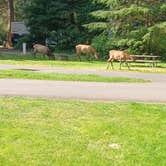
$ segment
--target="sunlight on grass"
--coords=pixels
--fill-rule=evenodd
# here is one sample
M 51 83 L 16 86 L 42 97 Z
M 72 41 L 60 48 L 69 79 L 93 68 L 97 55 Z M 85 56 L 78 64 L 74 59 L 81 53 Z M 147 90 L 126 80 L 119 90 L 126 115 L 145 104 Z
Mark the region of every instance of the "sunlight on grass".
M 16 55 L 12 54 L 12 55 L 7 54 L 3 55 L 5 54 L 1 55 L 0 56 L 0 64 L 5 64 L 24 65 L 34 65 L 41 66 L 58 67 L 74 69 L 89 69 L 102 70 L 106 70 L 107 62 L 95 61 L 91 61 L 89 62 L 85 60 L 81 62 L 76 60 L 77 58 L 75 54 L 72 54 L 70 59 L 70 55 L 69 57 L 69 61 L 60 61 L 48 60 L 46 56 L 46 58 L 42 58 L 44 57 L 39 55 L 38 56 L 35 60 L 33 56 L 34 55 Z M 129 69 L 125 66 L 122 67 L 122 70 L 119 70 L 119 63 L 114 63 L 114 70 L 110 68 L 108 71 L 128 71 L 132 72 L 132 71 L 156 73 L 166 73 L 166 63 L 160 63 L 159 62 L 158 67 L 153 67 L 155 68 L 149 67 L 149 63 L 143 64 L 136 63 L 138 64 L 132 63 L 131 66 L 131 70 L 127 70 Z
M 11 78 L 24 79 L 28 79 L 45 80 L 55 80 L 72 81 L 80 81 L 97 82 L 131 82 L 131 83 L 135 82 L 140 83 L 149 82 L 151 81 L 140 79 L 132 78 L 120 77 L 102 76 L 90 74 L 73 74 L 55 73 L 42 73 L 30 71 L 18 70 L 0 70 L 0 78 Z
M 166 105 L 152 104 L 126 103 L 110 103 L 92 102 L 57 100 L 38 99 L 18 98 L 0 98 L 0 160 L 1 166 L 24 165 L 24 166 L 35 165 L 45 165 L 50 166 L 54 165 L 73 166 L 83 166 L 87 165 L 92 166 L 134 166 L 147 166 L 166 165 L 166 150 L 166 142 L 165 144 L 166 135 L 164 131 L 166 130 Z M 118 144 L 120 148 L 112 148 L 111 144 Z

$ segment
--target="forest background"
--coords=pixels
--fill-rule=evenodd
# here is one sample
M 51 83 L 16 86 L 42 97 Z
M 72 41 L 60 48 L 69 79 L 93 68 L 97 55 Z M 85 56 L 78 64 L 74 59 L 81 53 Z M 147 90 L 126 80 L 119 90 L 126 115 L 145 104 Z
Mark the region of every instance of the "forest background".
M 165 0 L 55 0 L 0 0 L 0 44 L 8 38 L 9 21 L 24 21 L 29 29 L 30 34 L 25 36 L 20 39 L 15 47 L 19 48 L 23 42 L 26 42 L 30 48 L 33 43 L 45 43 L 45 38 L 56 42 L 56 49 L 63 50 L 73 50 L 75 45 L 80 43 L 91 44 L 99 51 L 102 56 L 101 59 L 106 59 L 108 55 L 108 51 L 112 49 L 123 50 L 133 54 L 141 54 L 160 55 L 164 61 L 166 58 L 166 5 Z

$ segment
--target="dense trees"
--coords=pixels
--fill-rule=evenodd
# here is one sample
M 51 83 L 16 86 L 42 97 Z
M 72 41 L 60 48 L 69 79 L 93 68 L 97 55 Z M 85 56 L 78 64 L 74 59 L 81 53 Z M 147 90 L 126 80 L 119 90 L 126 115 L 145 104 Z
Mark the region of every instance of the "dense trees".
M 126 50 L 131 53 L 138 54 L 158 54 L 166 57 L 166 49 L 165 45 L 166 41 L 166 5 L 164 0 L 55 0 L 15 0 L 14 3 L 16 20 L 24 20 L 30 28 L 31 36 L 31 41 L 44 43 L 46 38 L 47 38 L 57 41 L 57 48 L 62 49 L 73 49 L 74 45 L 81 43 L 91 43 L 100 51 L 101 55 L 108 55 L 108 50 L 113 49 Z M 7 8 L 7 0 L 0 0 L 0 12 L 4 18 L 7 16 L 5 12 Z M 2 18 L 0 18 L 1 23 Z
M 94 17 L 100 18 L 103 22 L 99 24 L 95 23 L 93 24 L 89 24 L 89 29 L 93 29 L 97 27 L 102 25 L 103 29 L 103 33 L 98 37 L 94 39 L 94 43 L 99 47 L 104 44 L 102 44 L 103 41 L 105 45 L 104 51 L 101 47 L 101 50 L 104 54 L 105 50 L 114 49 L 128 50 L 130 52 L 138 54 L 144 54 L 142 53 L 153 54 L 158 54 L 162 55 L 166 52 L 165 48 L 166 36 L 166 22 L 166 5 L 163 0 L 120 0 L 122 1 L 116 0 L 107 0 L 109 1 L 101 0 L 97 0 L 105 4 L 105 8 L 102 10 L 95 11 L 91 13 Z
M 90 38 L 85 31 L 85 30 L 82 25 L 91 19 L 88 17 L 88 13 L 94 8 L 95 4 L 91 4 L 89 0 L 46 0 L 48 1 L 42 0 L 32 0 L 27 3 L 26 9 L 25 7 L 27 22 L 27 24 L 30 28 L 31 33 L 35 35 L 35 39 L 39 41 L 44 41 L 45 38 L 53 38 L 57 43 L 57 47 L 63 49 L 70 49 L 76 44 L 80 42 L 84 42 Z

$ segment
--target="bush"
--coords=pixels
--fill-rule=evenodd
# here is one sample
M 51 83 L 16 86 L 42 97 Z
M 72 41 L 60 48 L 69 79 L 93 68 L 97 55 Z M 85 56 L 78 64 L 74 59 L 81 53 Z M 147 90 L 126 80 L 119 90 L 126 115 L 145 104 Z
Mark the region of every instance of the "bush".
M 139 28 L 138 30 L 132 31 L 131 31 L 129 35 L 125 36 L 114 37 L 113 33 L 112 36 L 108 36 L 108 34 L 102 34 L 93 38 L 92 43 L 92 44 L 97 50 L 101 55 L 101 59 L 103 60 L 108 58 L 108 54 L 109 50 L 117 49 L 118 50 L 123 50 L 131 54 L 142 54 L 153 55 L 157 55 L 161 56 L 162 60 L 166 60 L 166 49 L 165 45 L 166 41 L 166 23 L 163 23 L 156 25 L 149 28 Z
M 6 33 L 4 31 L 0 31 L 0 45 L 3 45 L 3 43 L 6 39 Z
M 92 39 L 92 47 L 93 45 L 100 54 L 100 58 L 101 60 L 105 60 L 109 58 L 108 57 L 109 50 L 113 49 L 117 49 L 117 47 L 114 42 L 113 38 L 112 38 L 109 36 L 105 34 L 100 34 L 102 35 L 97 36 Z
M 64 50 L 70 50 L 75 48 L 75 44 L 76 45 L 80 43 L 85 43 L 87 38 L 85 33 L 84 32 L 80 32 L 77 28 L 70 26 L 72 27 L 65 28 L 67 29 L 62 29 L 55 32 L 54 37 L 52 37 L 52 40 L 56 41 L 57 45 L 56 46 L 57 49 Z
M 27 47 L 27 49 L 31 50 L 34 42 L 33 37 L 30 35 L 26 35 L 24 36 L 17 40 L 19 41 L 14 45 L 14 48 L 22 50 L 22 44 L 25 43 L 26 43 Z
M 148 32 L 143 37 L 144 45 L 144 49 L 147 53 L 155 55 L 160 55 L 162 58 L 162 60 L 166 60 L 166 49 L 165 45 L 166 41 L 166 23 L 161 23 L 163 24 L 159 24 L 152 27 L 148 29 Z

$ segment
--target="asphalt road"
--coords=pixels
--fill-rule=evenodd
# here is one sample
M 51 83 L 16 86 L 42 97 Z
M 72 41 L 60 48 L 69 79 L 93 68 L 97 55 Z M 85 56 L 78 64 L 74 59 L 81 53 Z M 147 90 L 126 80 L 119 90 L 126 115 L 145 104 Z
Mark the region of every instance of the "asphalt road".
M 112 76 L 122 76 L 127 77 L 142 78 L 147 79 L 152 81 L 152 83 L 107 83 L 85 82 L 62 81 L 30 80 L 6 79 L 0 79 L 0 96 L 13 96 L 36 97 L 48 98 L 67 99 L 80 99 L 91 100 L 114 101 L 122 101 L 145 102 L 155 102 L 166 103 L 166 74 L 155 74 L 124 72 L 94 71 L 96 70 L 70 70 L 59 68 L 46 68 L 32 67 L 5 65 L 0 65 L 0 69 L 23 69 L 34 70 L 38 72 L 58 72 L 71 73 L 94 74 Z
M 54 72 L 59 73 L 66 73 L 71 74 L 69 73 L 82 74 L 93 74 L 105 76 L 120 77 L 138 78 L 139 78 L 152 81 L 153 82 L 160 82 L 166 83 L 166 74 L 155 73 L 151 73 L 133 72 L 123 72 L 107 70 L 101 70 L 89 69 L 91 70 L 85 69 L 67 69 L 54 67 L 34 66 L 23 66 L 0 64 L 0 70 L 13 70 L 11 69 L 27 70 L 37 72 L 45 72 L 50 73 Z

